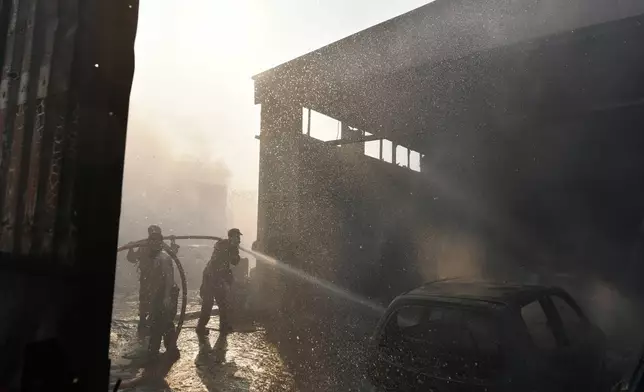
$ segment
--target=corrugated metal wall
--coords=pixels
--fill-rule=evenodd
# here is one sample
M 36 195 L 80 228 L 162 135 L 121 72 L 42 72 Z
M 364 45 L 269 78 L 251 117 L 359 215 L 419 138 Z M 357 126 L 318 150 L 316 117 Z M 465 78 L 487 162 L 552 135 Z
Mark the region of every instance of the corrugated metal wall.
M 109 365 L 108 350 L 125 143 L 130 91 L 134 67 L 133 47 L 138 15 L 138 0 L 0 0 L 0 164 L 0 318 L 11 324 L 0 328 L 0 389 L 19 383 L 22 353 L 27 345 L 54 338 L 65 348 L 66 365 L 80 391 L 96 391 L 107 387 Z M 54 363 L 61 358 L 49 358 Z
M 73 165 L 77 127 L 73 108 L 70 104 L 70 86 L 75 43 L 78 24 L 78 0 L 2 0 L 0 16 L 3 28 L 0 32 L 0 52 L 3 63 L 0 86 L 0 127 L 2 138 L 0 153 L 0 201 L 2 216 L 0 231 L 0 249 L 5 252 L 25 254 L 49 254 L 63 246 L 62 241 L 70 241 L 69 237 L 62 234 L 70 229 L 61 226 L 59 211 L 70 197 L 71 187 L 64 185 L 64 168 Z

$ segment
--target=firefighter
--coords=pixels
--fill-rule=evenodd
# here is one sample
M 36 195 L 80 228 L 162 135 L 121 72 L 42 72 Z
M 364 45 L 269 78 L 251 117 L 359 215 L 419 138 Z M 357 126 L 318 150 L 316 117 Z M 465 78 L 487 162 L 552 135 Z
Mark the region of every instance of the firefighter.
M 166 350 L 166 354 L 174 358 L 178 358 L 179 351 L 177 347 L 176 334 L 174 319 L 177 313 L 179 290 L 174 278 L 174 270 L 172 258 L 163 251 L 163 237 L 159 229 L 151 234 L 148 245 L 148 256 L 151 263 L 149 280 L 151 284 L 149 314 L 148 322 L 150 330 L 150 339 L 148 347 L 148 358 L 152 363 L 159 355 L 159 351 L 162 339 Z
M 150 250 L 148 246 L 141 246 L 138 250 L 130 249 L 127 254 L 127 260 L 132 263 L 137 263 L 139 272 L 139 321 L 137 331 L 140 338 L 148 336 L 149 332 L 149 321 L 151 300 L 152 284 L 151 280 L 152 262 L 149 256 Z M 157 233 L 162 235 L 161 228 L 155 225 L 151 225 L 148 229 L 148 242 Z
M 233 277 L 230 265 L 236 265 L 240 262 L 239 247 L 242 233 L 238 229 L 234 228 L 228 231 L 228 238 L 217 242 L 214 247 L 213 253 L 204 270 L 200 291 L 200 295 L 202 299 L 202 304 L 200 316 L 196 330 L 198 334 L 207 334 L 206 326 L 210 317 L 215 300 L 219 308 L 220 326 L 220 333 L 228 333 L 233 331 L 229 321 L 229 309 L 228 296 Z
M 137 330 L 138 334 L 141 339 L 149 335 L 149 324 L 151 301 L 151 294 L 153 290 L 153 281 L 151 278 L 153 263 L 149 256 L 150 250 L 148 246 L 141 246 L 138 250 L 130 249 L 127 255 L 127 260 L 132 263 L 138 263 L 140 287 L 139 288 L 139 321 Z M 156 225 L 151 225 L 148 229 L 148 242 L 150 242 L 152 237 L 159 236 L 162 238 L 162 231 L 160 227 Z M 180 248 L 173 240 L 171 246 L 172 251 L 176 254 Z

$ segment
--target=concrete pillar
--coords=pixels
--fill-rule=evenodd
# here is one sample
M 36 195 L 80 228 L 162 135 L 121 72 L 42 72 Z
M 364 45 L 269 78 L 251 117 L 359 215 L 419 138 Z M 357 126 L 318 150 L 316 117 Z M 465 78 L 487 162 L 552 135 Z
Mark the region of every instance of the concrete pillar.
M 341 139 L 352 140 L 359 140 L 363 136 L 361 131 L 352 129 L 346 124 L 342 122 L 341 131 Z M 364 142 L 360 142 L 358 143 L 352 143 L 340 146 L 345 153 L 360 155 L 364 154 Z
M 300 142 L 302 135 L 302 109 L 298 106 L 289 106 L 272 103 L 263 103 L 261 111 L 260 157 L 259 180 L 258 215 L 258 241 L 265 246 L 270 243 L 268 236 L 269 232 L 271 237 L 284 236 L 288 237 L 297 232 L 297 225 L 299 214 L 298 185 L 299 180 Z
M 428 168 L 429 163 L 429 160 L 426 154 L 421 154 L 420 159 L 420 171 L 421 173 L 425 173 L 429 171 L 429 166 Z
M 274 102 L 262 102 L 261 113 L 260 148 L 258 203 L 258 241 L 261 251 L 279 259 L 283 257 L 283 244 L 296 241 L 299 235 L 300 209 L 299 192 L 301 152 L 302 126 L 302 110 L 300 106 L 279 104 Z M 258 288 L 261 298 L 257 304 L 257 310 L 272 313 L 279 311 L 288 284 L 280 272 L 269 265 L 258 262 L 256 274 L 258 279 Z

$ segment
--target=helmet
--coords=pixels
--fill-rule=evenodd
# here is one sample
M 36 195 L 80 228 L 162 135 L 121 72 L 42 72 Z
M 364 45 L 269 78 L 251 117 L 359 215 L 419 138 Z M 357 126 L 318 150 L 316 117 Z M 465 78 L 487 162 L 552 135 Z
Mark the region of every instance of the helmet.
M 240 230 L 236 228 L 233 228 L 229 230 L 227 234 L 228 234 L 228 237 L 238 236 L 242 236 L 242 234 Z

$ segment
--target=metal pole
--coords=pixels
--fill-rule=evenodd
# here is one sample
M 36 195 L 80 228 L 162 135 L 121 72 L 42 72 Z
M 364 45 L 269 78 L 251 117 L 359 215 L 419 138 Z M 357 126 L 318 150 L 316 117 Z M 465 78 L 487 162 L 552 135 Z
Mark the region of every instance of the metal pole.
M 308 108 L 308 113 L 307 130 L 307 136 L 310 136 L 311 128 L 311 110 L 312 109 Z

